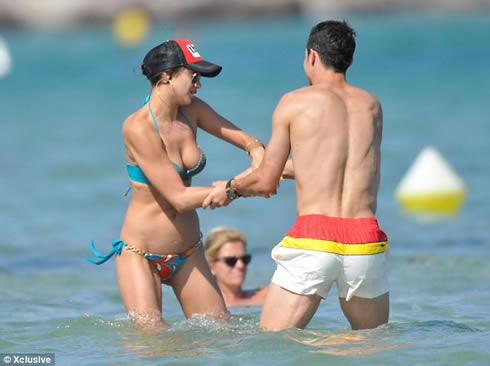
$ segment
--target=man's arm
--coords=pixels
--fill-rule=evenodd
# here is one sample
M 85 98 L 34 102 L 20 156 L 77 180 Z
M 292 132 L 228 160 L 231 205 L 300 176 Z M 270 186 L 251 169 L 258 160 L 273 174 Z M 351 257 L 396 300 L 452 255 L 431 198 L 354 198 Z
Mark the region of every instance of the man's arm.
M 271 137 L 265 151 L 263 159 L 259 167 L 249 174 L 242 178 L 233 179 L 231 183 L 231 188 L 237 191 L 240 195 L 247 196 L 260 196 L 269 197 L 275 193 L 289 155 L 290 149 L 290 143 L 289 126 L 292 119 L 297 108 L 294 104 L 291 94 L 287 94 L 281 98 L 274 112 L 272 120 L 272 132 Z M 221 183 L 221 190 L 214 190 L 206 199 L 203 203 L 203 208 L 213 206 L 226 198 L 225 185 Z
M 288 93 L 281 98 L 274 112 L 272 120 L 272 133 L 261 164 L 257 169 L 247 176 L 232 181 L 231 186 L 234 189 L 240 194 L 253 196 L 258 195 L 268 197 L 275 193 L 290 153 L 290 124 L 298 110 L 293 93 Z
M 282 174 L 282 179 L 294 179 L 294 169 L 293 162 L 291 158 L 289 158 L 286 163 Z

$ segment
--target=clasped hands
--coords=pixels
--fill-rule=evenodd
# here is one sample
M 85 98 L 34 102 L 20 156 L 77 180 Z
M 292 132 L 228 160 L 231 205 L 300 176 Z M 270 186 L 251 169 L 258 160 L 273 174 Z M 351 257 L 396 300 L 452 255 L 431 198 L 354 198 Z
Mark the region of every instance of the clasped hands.
M 214 181 L 213 184 L 213 189 L 208 195 L 203 202 L 202 207 L 205 210 L 208 206 L 212 209 L 219 207 L 227 206 L 231 201 L 227 196 L 226 191 L 226 185 L 227 181 Z
M 223 207 L 228 205 L 232 200 L 227 197 L 226 191 L 226 187 L 227 181 L 217 181 L 213 182 L 213 189 L 208 195 L 203 202 L 202 206 L 203 210 L 209 207 L 212 209 L 219 207 Z M 241 194 L 241 197 L 250 197 L 253 195 L 247 194 Z
M 227 181 L 214 181 L 213 184 L 213 189 L 208 195 L 203 202 L 202 207 L 205 210 L 208 206 L 212 209 L 219 207 L 223 207 L 228 205 L 232 200 L 228 198 L 226 191 L 226 187 Z M 277 189 L 272 192 L 267 194 L 254 194 L 251 192 L 245 193 L 241 192 L 241 197 L 263 196 L 265 198 L 269 198 L 272 196 L 277 194 Z

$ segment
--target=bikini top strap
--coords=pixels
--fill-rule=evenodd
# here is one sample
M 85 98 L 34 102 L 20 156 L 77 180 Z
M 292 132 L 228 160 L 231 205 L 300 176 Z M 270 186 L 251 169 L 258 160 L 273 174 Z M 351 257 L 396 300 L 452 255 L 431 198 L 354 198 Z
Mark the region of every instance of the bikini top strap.
M 145 104 L 147 104 L 151 115 L 154 122 L 155 127 L 158 133 L 160 132 L 157 122 L 151 107 L 150 102 L 151 96 L 150 94 L 145 98 L 144 103 Z M 191 122 L 184 112 L 180 109 L 179 108 L 179 112 L 187 124 L 189 124 L 192 128 L 192 124 Z
M 160 131 L 155 117 L 150 104 L 150 100 L 147 96 L 147 100 L 146 98 L 145 101 L 148 106 L 148 108 L 152 117 L 156 130 L 159 134 Z

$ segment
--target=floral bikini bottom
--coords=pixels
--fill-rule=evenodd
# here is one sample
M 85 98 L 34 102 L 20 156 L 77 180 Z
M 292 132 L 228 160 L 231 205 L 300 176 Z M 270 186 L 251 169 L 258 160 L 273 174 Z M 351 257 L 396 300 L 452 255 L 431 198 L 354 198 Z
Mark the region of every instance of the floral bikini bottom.
M 104 263 L 108 260 L 115 254 L 121 254 L 122 249 L 123 247 L 146 258 L 156 269 L 162 281 L 170 279 L 180 268 L 191 254 L 202 246 L 202 232 L 198 241 L 190 248 L 180 253 L 174 254 L 162 254 L 164 255 L 153 254 L 140 249 L 126 243 L 120 239 L 114 240 L 112 243 L 113 248 L 108 254 L 101 254 L 96 250 L 93 240 L 91 243 L 91 249 L 95 257 L 99 258 L 99 261 L 89 257 L 87 258 L 89 262 L 99 265 Z

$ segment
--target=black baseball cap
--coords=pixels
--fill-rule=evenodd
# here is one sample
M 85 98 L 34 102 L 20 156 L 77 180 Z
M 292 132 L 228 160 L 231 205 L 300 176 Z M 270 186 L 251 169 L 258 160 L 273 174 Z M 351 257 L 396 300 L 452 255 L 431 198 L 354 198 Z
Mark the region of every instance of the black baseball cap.
M 144 58 L 142 67 L 143 73 L 148 79 L 160 72 L 183 66 L 193 71 L 198 72 L 205 77 L 216 77 L 221 71 L 223 67 L 204 60 L 203 59 L 192 42 L 187 40 L 168 40 L 150 50 Z

